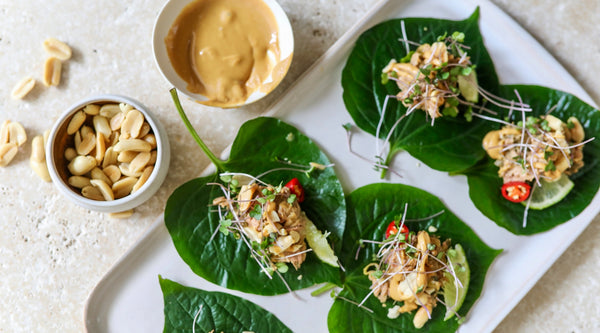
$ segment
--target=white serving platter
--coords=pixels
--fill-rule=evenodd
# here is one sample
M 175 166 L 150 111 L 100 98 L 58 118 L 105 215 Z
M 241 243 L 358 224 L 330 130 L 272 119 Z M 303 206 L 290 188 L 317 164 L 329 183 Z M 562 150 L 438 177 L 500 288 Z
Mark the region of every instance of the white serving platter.
M 480 6 L 480 26 L 486 46 L 494 62 L 502 84 L 518 83 L 543 85 L 570 92 L 593 105 L 592 99 L 559 63 L 534 39 L 508 16 L 489 1 L 464 0 L 460 1 L 428 0 L 400 1 L 380 1 L 370 12 L 325 53 L 265 115 L 276 116 L 297 127 L 316 142 L 330 157 L 347 193 L 360 186 L 381 181 L 377 172 L 367 163 L 348 152 L 345 131 L 341 125 L 352 121 L 342 102 L 341 71 L 359 33 L 376 24 L 389 18 L 410 17 L 433 17 L 460 20 L 467 18 L 476 7 Z M 158 274 L 188 286 L 209 290 L 225 291 L 248 299 L 272 312 L 295 332 L 327 332 L 327 313 L 333 301 L 328 295 L 310 297 L 311 288 L 298 292 L 299 300 L 290 295 L 272 296 L 258 296 L 228 290 L 212 284 L 195 275 L 178 255 L 167 232 L 161 216 L 138 241 L 101 280 L 89 296 L 84 312 L 85 325 L 88 332 L 162 332 L 164 322 L 162 294 L 158 282 Z M 482 294 L 467 316 L 467 320 L 460 328 L 461 332 L 491 332 L 585 228 L 600 210 L 600 196 L 596 194 L 592 203 L 579 216 L 547 232 L 531 236 L 516 236 L 499 227 L 480 213 L 469 200 L 465 176 L 452 176 L 432 170 L 405 153 L 400 153 L 392 162 L 402 174 L 402 178 L 393 175 L 388 181 L 402 183 L 421 188 L 441 198 L 456 215 L 472 227 L 477 234 L 491 247 L 505 249 L 495 261 L 488 272 Z M 353 136 L 352 149 L 366 156 L 373 156 L 374 140 L 370 135 L 358 133 Z

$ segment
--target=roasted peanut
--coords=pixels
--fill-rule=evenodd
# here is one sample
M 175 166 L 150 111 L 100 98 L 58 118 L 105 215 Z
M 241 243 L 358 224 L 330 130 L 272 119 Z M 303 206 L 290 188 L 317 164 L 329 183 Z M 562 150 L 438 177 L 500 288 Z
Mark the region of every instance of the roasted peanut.
M 94 116 L 99 114 L 100 108 L 100 106 L 95 104 L 87 104 L 83 109 L 83 110 L 86 114 Z
M 133 106 L 130 105 L 126 103 L 120 103 L 119 106 L 122 112 L 126 114 L 129 111 L 133 109 Z
M 113 182 L 110 179 L 103 171 L 103 170 L 97 167 L 94 167 L 90 172 L 91 179 L 96 179 L 101 180 L 108 184 L 110 186 L 112 186 Z
M 115 152 L 112 146 L 108 148 L 107 147 L 105 154 L 104 159 L 102 162 L 102 167 L 105 168 L 111 165 L 115 165 L 119 162 L 117 160 L 119 153 Z
M 129 170 L 134 173 L 137 173 L 143 170 L 146 166 L 150 160 L 151 156 L 151 152 L 141 152 L 136 155 L 136 157 L 130 162 L 129 166 Z
M 18 151 L 18 147 L 17 144 L 13 143 L 2 143 L 4 144 L 0 144 L 0 167 L 4 167 L 8 165 L 13 159 L 16 155 Z
M 110 165 L 105 168 L 103 168 L 103 171 L 111 181 L 113 184 L 118 181 L 121 177 L 121 172 L 117 165 Z
M 75 149 L 79 155 L 88 155 L 95 148 L 96 144 L 96 138 L 93 132 L 83 130 L 87 127 L 84 126 L 81 131 L 75 134 Z
M 43 46 L 48 55 L 49 55 L 62 61 L 65 61 L 71 58 L 72 52 L 71 48 L 65 43 L 57 39 L 53 38 L 48 38 L 43 42 Z
M 99 114 L 105 117 L 110 119 L 111 118 L 117 114 L 121 112 L 119 105 L 115 104 L 105 104 L 100 107 Z
M 152 148 L 153 149 L 157 147 L 157 142 L 156 138 L 154 134 L 148 134 L 143 137 L 142 136 L 142 140 L 147 141 L 145 142 L 151 143 L 150 144 Z
M 95 157 L 98 164 L 102 163 L 103 160 L 105 155 L 106 149 L 106 143 L 104 135 L 101 133 L 97 133 L 96 138 Z
M 96 133 L 102 133 L 106 139 L 107 138 L 112 134 L 112 131 L 107 118 L 99 115 L 95 115 L 97 116 L 93 116 L 93 121 L 94 129 Z
M 51 177 L 50 177 L 46 162 L 39 162 L 32 159 L 30 159 L 30 166 L 35 173 L 43 180 L 47 182 L 51 182 Z
M 45 153 L 43 136 L 40 135 L 36 136 L 32 139 L 32 148 L 31 155 L 30 159 L 35 161 L 38 162 L 45 162 L 46 158 L 45 157 Z
M 153 166 L 149 166 L 144 169 L 144 170 L 138 180 L 133 187 L 131 193 L 134 193 L 142 187 L 146 182 L 150 176 L 153 171 Z
M 150 133 L 151 128 L 149 124 L 148 123 L 144 121 L 140 130 L 139 137 L 142 138 Z
M 122 219 L 131 217 L 135 211 L 132 209 L 129 210 L 120 212 L 109 213 L 109 217 L 117 219 Z
M 85 121 L 86 119 L 86 114 L 84 111 L 80 110 L 75 113 L 72 117 L 67 126 L 67 133 L 68 135 L 72 135 L 78 131 Z
M 105 201 L 111 201 L 115 199 L 113 192 L 111 188 L 107 183 L 102 180 L 98 179 L 92 179 L 91 178 L 90 183 L 99 190 L 103 197 Z M 102 172 L 101 169 L 100 172 Z
M 64 156 L 67 161 L 71 161 L 78 155 L 75 149 L 71 147 L 67 148 L 65 150 Z
M 137 172 L 130 169 L 130 164 L 128 163 L 120 163 L 119 166 L 119 168 L 121 172 L 124 176 L 131 177 L 140 177 L 142 173 L 141 171 L 137 171 Z
M 133 110 L 128 111 L 122 124 L 121 125 L 121 134 L 128 138 L 134 138 L 132 139 L 138 138 L 141 129 L 144 122 L 144 117 L 142 113 L 135 109 L 131 109 Z
M 47 182 L 53 181 L 50 177 L 50 173 L 48 171 L 48 167 L 46 164 L 46 154 L 44 150 L 44 136 L 40 135 L 35 135 L 31 141 L 31 157 L 29 157 L 29 164 L 35 173 L 43 180 Z
M 93 169 L 96 165 L 96 161 L 94 157 L 90 156 L 77 156 L 67 165 L 68 169 L 72 175 L 80 176 L 85 174 Z
M 140 153 L 133 151 L 131 151 L 127 150 L 129 151 L 124 151 L 119 153 L 117 159 L 118 162 L 125 163 L 129 163 Z
M 8 124 L 9 134 L 9 142 L 11 143 L 15 143 L 18 145 L 16 146 L 21 146 L 27 141 L 27 137 L 26 132 L 24 128 L 20 123 L 16 122 L 11 122 Z
M 125 177 L 118 181 L 113 184 L 112 188 L 115 198 L 121 198 L 126 196 L 130 194 L 134 186 L 138 181 L 138 179 L 134 177 Z
M 144 152 L 148 152 L 152 150 L 151 145 L 147 142 L 143 140 L 139 139 L 124 139 L 126 140 L 121 140 L 114 146 L 114 150 L 117 152 L 129 151 Z
M 9 141 L 9 128 L 10 120 L 5 120 L 0 127 L 0 144 L 8 143 Z
M 157 159 L 157 151 L 155 150 L 154 149 L 151 153 L 151 157 L 148 163 L 150 165 L 154 165 L 156 163 Z
M 121 127 L 125 117 L 125 115 L 123 112 L 119 112 L 111 118 L 110 119 L 110 127 L 112 131 L 115 131 L 120 130 Z
M 44 66 L 43 83 L 47 86 L 58 86 L 61 78 L 62 64 L 60 60 L 54 57 L 50 57 L 46 59 Z
M 91 185 L 87 186 L 86 186 L 81 189 L 81 192 L 83 196 L 89 199 L 100 201 L 102 201 L 105 199 L 99 189 Z
M 82 176 L 72 176 L 68 178 L 68 182 L 71 186 L 82 189 L 83 188 L 87 186 L 91 186 L 90 179 L 86 177 Z
M 34 87 L 36 82 L 34 78 L 30 76 L 27 76 L 18 82 L 14 87 L 11 93 L 11 97 L 14 99 L 22 99 L 33 90 Z

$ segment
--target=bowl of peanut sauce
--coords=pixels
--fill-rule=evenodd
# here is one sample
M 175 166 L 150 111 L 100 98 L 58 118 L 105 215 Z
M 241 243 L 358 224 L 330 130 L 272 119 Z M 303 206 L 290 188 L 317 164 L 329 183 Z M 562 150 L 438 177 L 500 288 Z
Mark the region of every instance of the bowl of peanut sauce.
M 180 92 L 196 102 L 206 105 L 224 108 L 234 108 L 254 102 L 262 98 L 275 89 L 287 73 L 293 57 L 294 42 L 292 29 L 286 14 L 275 0 L 170 0 L 165 5 L 156 19 L 153 36 L 153 47 L 156 63 L 164 78 Z

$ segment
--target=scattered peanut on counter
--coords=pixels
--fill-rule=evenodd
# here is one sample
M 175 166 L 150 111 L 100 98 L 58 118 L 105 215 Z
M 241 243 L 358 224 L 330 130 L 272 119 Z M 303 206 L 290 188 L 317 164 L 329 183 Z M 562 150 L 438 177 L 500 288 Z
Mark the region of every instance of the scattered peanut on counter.
M 32 140 L 32 149 L 30 159 L 30 165 L 33 171 L 43 180 L 47 182 L 51 182 L 51 177 L 50 177 L 46 162 L 45 147 L 47 143 L 47 139 L 49 134 L 49 130 L 46 130 L 43 135 L 39 135 L 35 136 Z
M 66 43 L 54 38 L 47 38 L 43 43 L 43 47 L 48 55 L 44 64 L 44 70 L 42 78 L 42 82 L 46 87 L 53 86 L 58 86 L 60 82 L 62 70 L 62 63 L 72 57 L 72 50 Z M 14 99 L 23 99 L 32 91 L 37 81 L 32 76 L 26 76 L 15 85 L 11 93 L 11 97 Z
M 24 128 L 21 124 L 17 122 L 13 122 L 9 120 L 5 120 L 0 127 L 0 167 L 4 167 L 8 165 L 13 159 L 16 155 L 19 147 L 23 145 L 27 140 L 27 136 Z
M 157 141 L 142 113 L 130 105 L 122 103 L 118 104 L 111 103 L 102 105 L 94 104 L 88 104 L 73 115 L 67 125 L 66 132 L 73 144 L 65 149 L 64 156 L 68 163 L 67 168 L 70 174 L 67 182 L 73 187 L 79 189 L 84 197 L 95 200 L 115 200 L 136 192 L 143 186 L 152 173 L 157 157 Z
M 13 89 L 11 93 L 11 97 L 14 99 L 23 99 L 28 93 L 32 91 L 35 86 L 36 82 L 34 78 L 30 76 L 27 76 L 17 83 Z

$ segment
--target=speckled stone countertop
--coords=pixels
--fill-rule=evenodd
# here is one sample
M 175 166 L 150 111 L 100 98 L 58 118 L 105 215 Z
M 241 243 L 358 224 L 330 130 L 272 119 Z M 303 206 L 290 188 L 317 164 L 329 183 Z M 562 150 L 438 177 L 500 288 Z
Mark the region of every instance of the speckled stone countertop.
M 168 196 L 175 188 L 208 165 L 209 161 L 196 146 L 174 110 L 168 91 L 170 87 L 161 76 L 154 63 L 151 50 L 152 25 L 165 0 L 97 1 L 80 1 L 0 0 L 0 67 L 4 70 L 0 85 L 0 122 L 6 119 L 22 122 L 30 138 L 49 128 L 65 108 L 83 98 L 96 94 L 117 93 L 138 99 L 154 112 L 167 129 L 172 149 L 171 169 L 162 188 L 129 219 L 119 220 L 81 208 L 64 199 L 52 185 L 37 178 L 29 167 L 30 144 L 25 145 L 8 168 L 0 168 L 0 332 L 80 332 L 85 330 L 82 319 L 85 300 L 95 284 L 161 214 Z M 598 299 L 600 268 L 600 224 L 597 217 L 587 229 L 559 259 L 498 327 L 496 332 L 585 332 L 600 331 L 600 303 Z M 213 151 L 221 151 L 232 141 L 239 126 L 245 121 L 258 115 L 271 103 L 373 5 L 377 0 L 279 0 L 291 21 L 295 33 L 296 47 L 293 65 L 282 85 L 269 97 L 240 111 L 216 111 L 183 101 L 191 120 Z M 596 59 L 600 51 L 600 4 L 594 0 L 583 0 L 557 3 L 551 0 L 520 1 L 492 0 L 522 25 L 550 51 L 582 85 L 596 101 L 600 101 L 600 86 L 596 83 L 600 65 Z M 40 83 L 24 101 L 9 99 L 13 84 L 29 74 L 40 80 L 45 55 L 41 45 L 46 37 L 57 37 L 73 47 L 73 57 L 64 65 L 62 83 L 57 87 L 45 88 Z

